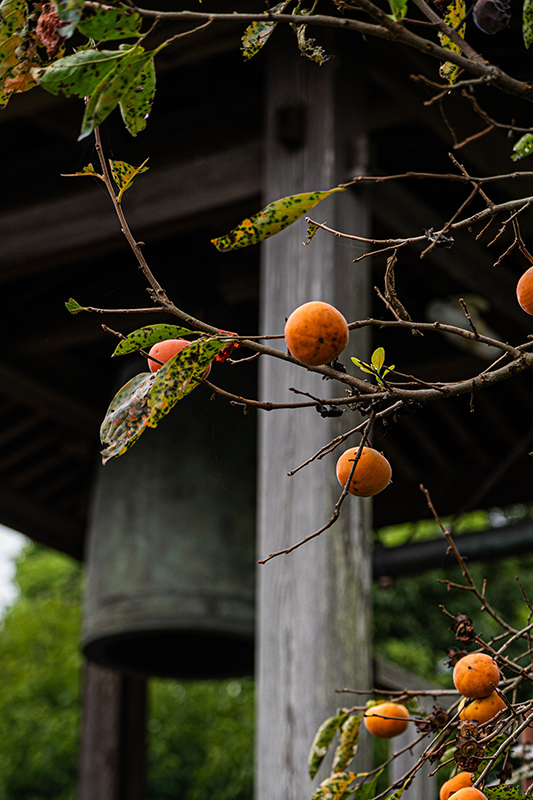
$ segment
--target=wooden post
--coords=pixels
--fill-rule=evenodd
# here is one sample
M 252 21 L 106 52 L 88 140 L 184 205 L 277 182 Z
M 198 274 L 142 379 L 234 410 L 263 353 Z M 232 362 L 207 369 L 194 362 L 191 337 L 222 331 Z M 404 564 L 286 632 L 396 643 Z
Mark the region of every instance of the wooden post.
M 146 680 L 101 667 L 92 662 L 86 662 L 85 673 L 81 741 L 81 755 L 78 800 L 145 800 L 146 767 L 145 742 L 146 736 Z
M 370 503 L 349 496 L 334 527 L 289 556 L 281 556 L 258 568 L 258 703 L 256 800 L 301 800 L 313 794 L 307 771 L 307 757 L 317 725 L 347 702 L 334 691 L 346 686 L 366 688 L 371 682 L 370 643 L 370 552 L 369 543 Z M 277 30 L 269 46 L 265 202 L 297 192 L 328 189 L 351 177 L 364 165 L 365 147 L 361 70 L 342 55 L 333 38 L 324 46 L 336 48 L 336 58 L 320 67 L 299 55 L 292 31 Z M 339 419 L 322 418 L 313 408 L 304 411 L 260 412 L 258 513 L 259 557 L 288 546 L 316 530 L 328 520 L 341 490 L 335 478 L 335 463 L 342 449 L 289 478 L 286 473 L 304 461 L 334 436 L 360 421 L 351 411 Z M 261 300 L 261 329 L 266 333 L 281 333 L 288 313 L 305 301 L 319 299 L 332 303 L 351 320 L 367 317 L 369 292 L 367 262 L 351 264 L 363 251 L 320 231 L 308 246 L 301 246 L 306 237 L 306 225 L 301 221 L 263 244 Z M 343 389 L 299 368 L 271 359 L 261 359 L 260 394 L 263 399 L 293 402 L 297 397 L 287 389 L 294 386 L 321 398 L 342 395 Z M 365 235 L 369 226 L 366 195 L 358 189 L 335 195 L 313 210 L 311 217 L 348 232 Z M 357 332 L 341 359 L 352 370 L 349 355 L 367 356 L 366 334 Z M 323 766 L 315 783 L 328 775 Z

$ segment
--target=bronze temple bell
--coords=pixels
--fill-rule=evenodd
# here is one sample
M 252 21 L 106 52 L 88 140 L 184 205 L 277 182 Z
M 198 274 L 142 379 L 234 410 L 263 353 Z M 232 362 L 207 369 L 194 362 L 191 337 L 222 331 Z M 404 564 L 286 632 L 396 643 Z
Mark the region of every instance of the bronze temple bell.
M 179 403 L 155 430 L 147 429 L 129 452 L 98 469 L 87 548 L 88 571 L 82 644 L 85 656 L 101 665 L 132 673 L 177 678 L 223 677 L 253 674 L 255 527 L 255 414 L 246 416 L 220 399 L 212 401 L 206 388 L 200 387 Z

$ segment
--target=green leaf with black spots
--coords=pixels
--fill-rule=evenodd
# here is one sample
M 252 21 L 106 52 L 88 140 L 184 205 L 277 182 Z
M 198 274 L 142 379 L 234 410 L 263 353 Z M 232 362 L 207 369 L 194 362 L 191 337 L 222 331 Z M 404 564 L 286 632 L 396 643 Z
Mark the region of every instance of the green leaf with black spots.
M 103 181 L 104 179 L 102 175 L 96 172 L 93 165 L 90 164 L 82 168 L 82 170 L 76 173 L 66 174 L 61 174 L 61 177 L 70 177 L 87 176 L 96 177 Z
M 68 312 L 72 314 L 76 314 L 83 311 L 87 311 L 88 309 L 82 306 L 73 298 L 69 298 L 69 300 L 65 302 L 65 306 Z
M 183 327 L 167 324 L 156 324 L 154 325 L 148 325 L 134 331 L 118 344 L 113 353 L 113 357 L 127 354 L 138 351 L 140 349 L 146 349 L 157 343 L 170 339 L 181 338 L 194 332 Z
M 148 395 L 155 378 L 155 374 L 144 372 L 138 374 L 119 390 L 108 408 L 100 430 L 101 443 L 106 446 L 102 453 L 102 463 L 106 464 L 109 460 L 125 453 L 139 438 L 147 426 L 149 417 Z
M 88 38 L 99 42 L 131 38 L 139 38 L 142 24 L 142 19 L 140 15 L 126 8 L 116 8 L 108 7 L 88 10 L 78 25 L 78 31 Z
M 349 785 L 355 780 L 356 776 L 354 773 L 339 772 L 333 774 L 328 778 L 322 782 L 313 795 L 312 800 L 341 800 Z
M 116 67 L 117 63 L 123 60 L 133 48 L 129 50 L 105 50 L 101 51 L 91 50 L 79 51 L 72 55 L 57 60 L 46 67 L 33 71 L 34 76 L 46 91 L 56 95 L 62 93 L 68 96 L 86 97 L 91 95 L 103 78 Z
M 130 188 L 134 179 L 137 175 L 146 171 L 150 168 L 145 166 L 148 160 L 148 158 L 138 167 L 134 167 L 125 162 L 110 160 L 109 162 L 113 179 L 119 190 L 117 200 L 120 204 L 123 195 L 126 190 Z
M 146 52 L 141 46 L 137 45 L 124 52 L 122 58 L 114 63 L 112 67 L 94 89 L 87 104 L 80 134 L 78 140 L 85 138 L 99 125 L 106 119 L 133 86 L 137 84 L 137 80 L 141 72 L 152 58 L 152 54 Z
M 408 4 L 407 0 L 388 0 L 390 8 L 391 8 L 392 16 L 395 21 L 400 21 L 406 16 Z
M 198 380 L 204 376 L 208 368 L 217 355 L 228 344 L 228 339 L 206 338 L 195 341 L 168 360 L 155 374 L 156 380 L 151 388 L 148 401 L 150 413 L 147 424 L 151 427 L 155 428 L 162 418 L 172 410 L 176 403 L 191 392 L 198 384 Z
M 154 61 L 152 57 L 141 70 L 131 87 L 126 92 L 119 103 L 122 117 L 127 129 L 131 135 L 135 136 L 146 127 L 148 118 L 151 112 L 156 86 L 156 74 Z
M 482 790 L 488 800 L 524 800 L 526 796 L 521 790 L 520 785 L 518 784 L 509 785 L 508 783 L 503 785 L 486 787 Z
M 447 6 L 446 13 L 443 20 L 451 27 L 455 29 L 460 36 L 464 38 L 464 26 L 460 24 L 465 17 L 466 11 L 465 0 L 453 0 Z M 451 84 L 453 84 L 457 76 L 459 69 L 456 65 L 448 61 L 440 65 L 439 72 L 441 77 L 447 80 Z M 439 32 L 439 36 L 440 42 L 443 47 L 451 52 L 457 53 L 461 53 L 461 48 L 450 39 L 447 35 Z
M 84 0 L 54 0 L 54 4 L 59 18 L 63 23 L 59 29 L 61 36 L 66 38 L 70 38 L 74 32 L 81 18 L 84 8 Z
M 263 47 L 273 31 L 277 23 L 273 21 L 261 22 L 256 21 L 250 24 L 246 29 L 242 37 L 242 45 L 243 55 L 245 59 L 250 59 Z M 279 4 L 269 9 L 270 13 L 281 13 L 291 0 L 283 0 Z
M 522 19 L 522 28 L 523 38 L 526 49 L 529 49 L 533 41 L 533 0 L 524 0 L 523 4 Z
M 336 749 L 333 760 L 332 771 L 334 773 L 344 771 L 348 766 L 354 757 L 358 746 L 361 722 L 363 718 L 363 714 L 349 716 L 342 724 L 339 730 L 339 744 Z
M 325 757 L 339 727 L 348 718 L 348 713 L 341 711 L 336 716 L 326 719 L 319 727 L 312 743 L 308 759 L 308 769 L 311 780 L 316 776 L 322 762 Z
M 221 253 L 256 244 L 265 239 L 276 234 L 298 220 L 323 200 L 335 192 L 344 191 L 344 187 L 337 187 L 331 190 L 306 193 L 286 197 L 275 201 L 253 216 L 244 220 L 234 229 L 224 236 L 210 240 Z
M 533 133 L 528 133 L 521 137 L 518 142 L 514 145 L 513 150 L 511 157 L 512 161 L 516 161 L 528 156 L 533 152 Z

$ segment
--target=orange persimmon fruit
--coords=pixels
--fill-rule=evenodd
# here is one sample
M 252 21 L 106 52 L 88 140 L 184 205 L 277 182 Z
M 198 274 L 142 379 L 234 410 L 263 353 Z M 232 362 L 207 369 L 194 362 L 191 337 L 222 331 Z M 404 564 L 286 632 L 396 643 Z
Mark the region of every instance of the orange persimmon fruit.
M 464 787 L 449 796 L 448 800 L 469 800 L 487 800 L 486 796 L 479 790 L 472 786 L 470 787 Z
M 472 778 L 470 772 L 463 771 L 457 774 L 445 782 L 442 786 L 439 793 L 439 800 L 448 800 L 449 796 L 459 790 L 459 789 L 472 786 Z
M 284 334 L 287 347 L 291 354 L 299 361 L 308 366 L 317 366 L 327 364 L 339 356 L 349 342 L 349 329 L 345 318 L 336 308 L 326 302 L 318 301 L 310 301 L 296 308 L 290 315 L 286 322 Z
M 172 357 L 193 342 L 183 339 L 168 339 L 153 345 L 149 351 L 148 355 L 158 360 L 164 364 Z M 162 364 L 158 363 L 150 358 L 148 358 L 148 365 L 152 373 L 156 372 L 161 368 Z M 210 371 L 211 367 L 210 364 L 203 377 L 207 377 Z
M 528 314 L 533 315 L 533 265 L 522 275 L 517 284 L 516 291 L 518 301 L 522 309 Z
M 485 697 L 477 698 L 468 703 L 468 698 L 464 697 L 459 706 L 459 716 L 462 721 L 475 721 L 481 724 L 487 722 L 495 716 L 501 710 L 506 708 L 506 704 L 502 697 L 494 690 L 492 693 Z
M 384 456 L 376 450 L 368 446 L 364 446 L 354 471 L 348 490 L 350 494 L 362 497 L 371 497 L 382 491 L 390 482 L 392 473 L 390 464 Z M 336 473 L 339 483 L 344 487 L 348 481 L 357 452 L 359 447 L 354 447 L 345 451 L 337 461 Z
M 470 653 L 460 659 L 455 665 L 453 672 L 453 680 L 455 687 L 463 696 L 475 699 L 490 696 L 500 681 L 500 672 L 495 660 L 487 654 L 481 653 Z
M 368 731 L 374 736 L 380 738 L 391 738 L 399 735 L 407 729 L 409 722 L 409 713 L 406 707 L 403 705 L 391 702 L 385 702 L 374 706 L 367 710 L 364 715 L 364 724 Z

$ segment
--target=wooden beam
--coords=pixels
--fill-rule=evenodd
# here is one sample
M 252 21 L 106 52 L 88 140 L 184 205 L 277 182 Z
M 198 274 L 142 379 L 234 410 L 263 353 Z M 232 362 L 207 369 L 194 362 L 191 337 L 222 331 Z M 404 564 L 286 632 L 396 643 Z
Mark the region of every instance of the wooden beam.
M 370 655 L 370 622 L 369 501 L 348 497 L 340 520 L 320 537 L 287 556 L 279 557 L 259 567 L 258 578 L 258 708 L 256 786 L 256 800 L 294 800 L 312 792 L 307 773 L 307 757 L 316 729 L 340 704 L 334 689 L 346 686 L 367 687 L 371 680 Z M 281 30 L 269 49 L 265 202 L 293 193 L 329 188 L 358 171 L 365 153 L 362 70 L 340 54 L 320 68 L 300 56 L 290 32 Z M 335 478 L 335 455 L 316 463 L 289 479 L 286 473 L 314 453 L 321 446 L 356 421 L 353 415 L 342 421 L 320 418 L 314 409 L 303 412 L 259 412 L 259 558 L 290 545 L 327 523 L 341 490 Z M 367 264 L 352 267 L 353 250 L 338 245 L 336 238 L 319 234 L 308 248 L 302 246 L 307 226 L 302 221 L 264 243 L 261 294 L 261 331 L 280 331 L 289 312 L 305 301 L 319 299 L 335 304 L 350 320 L 368 316 L 369 286 Z M 292 386 L 326 398 L 333 389 L 331 383 L 277 360 L 265 359 L 260 362 L 260 396 L 281 402 L 295 397 L 287 389 Z M 369 220 L 365 192 L 347 192 L 329 199 L 312 213 L 334 225 L 368 236 Z M 288 136 L 283 124 L 292 108 L 299 117 L 301 138 Z M 353 353 L 365 358 L 367 338 L 354 336 L 342 359 Z M 325 779 L 327 767 L 322 767 L 317 780 Z
M 137 235 L 144 235 L 148 229 L 239 202 L 260 193 L 261 147 L 259 142 L 253 141 L 235 148 L 149 172 L 138 177 L 131 194 L 125 197 L 124 204 L 129 223 Z M 119 224 L 110 200 L 101 189 L 87 178 L 83 178 L 86 188 L 67 196 L 0 215 L 0 239 L 2 243 L 2 266 L 0 270 L 0 281 L 11 280 L 50 268 L 47 257 L 122 237 Z
M 80 770 L 78 800 L 145 800 L 146 767 L 145 748 L 146 726 L 146 680 L 101 667 L 91 662 L 86 662 L 85 670 L 82 721 Z

